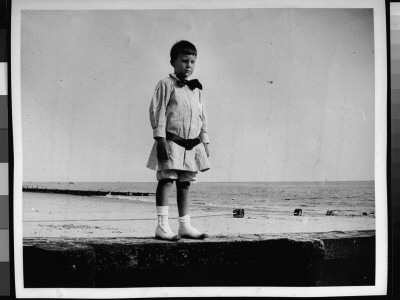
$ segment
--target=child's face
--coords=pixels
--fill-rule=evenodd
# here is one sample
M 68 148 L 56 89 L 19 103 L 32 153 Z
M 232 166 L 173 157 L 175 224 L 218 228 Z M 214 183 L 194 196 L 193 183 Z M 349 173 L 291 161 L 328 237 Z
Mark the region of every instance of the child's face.
M 175 61 L 172 61 L 172 65 L 174 68 L 174 72 L 178 77 L 185 78 L 189 77 L 193 72 L 194 70 L 197 57 L 194 55 L 180 54 Z

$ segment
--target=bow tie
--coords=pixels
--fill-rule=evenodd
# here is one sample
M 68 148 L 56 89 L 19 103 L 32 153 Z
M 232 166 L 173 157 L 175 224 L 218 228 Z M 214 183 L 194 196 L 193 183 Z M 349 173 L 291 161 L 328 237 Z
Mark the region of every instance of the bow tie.
M 200 88 L 198 89 L 202 90 L 202 84 L 198 81 L 200 80 L 195 79 L 191 80 L 184 80 L 178 79 L 177 82 L 178 86 L 181 87 L 182 87 L 186 85 L 191 89 L 194 90 L 196 88 Z M 173 78 L 172 75 L 171 77 Z

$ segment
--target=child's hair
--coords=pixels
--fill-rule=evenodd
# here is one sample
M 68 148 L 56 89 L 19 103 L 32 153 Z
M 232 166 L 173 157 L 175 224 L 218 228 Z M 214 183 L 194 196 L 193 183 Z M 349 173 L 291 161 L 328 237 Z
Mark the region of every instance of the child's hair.
M 197 50 L 195 46 L 191 43 L 187 41 L 183 40 L 180 41 L 175 43 L 171 49 L 170 53 L 171 61 L 175 61 L 180 54 L 193 55 L 197 56 Z

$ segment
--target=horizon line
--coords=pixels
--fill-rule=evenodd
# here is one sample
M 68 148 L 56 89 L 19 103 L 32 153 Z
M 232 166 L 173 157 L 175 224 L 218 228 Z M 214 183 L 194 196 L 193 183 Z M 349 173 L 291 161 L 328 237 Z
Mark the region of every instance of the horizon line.
M 297 182 L 322 182 L 320 183 L 329 182 L 367 182 L 376 181 L 373 179 L 369 179 L 364 180 L 311 180 L 279 181 L 201 181 L 196 183 L 283 183 L 292 182 L 290 183 Z M 34 182 L 41 182 L 62 183 L 155 183 L 158 181 L 37 181 L 31 180 L 29 181 L 22 181 L 23 183 Z

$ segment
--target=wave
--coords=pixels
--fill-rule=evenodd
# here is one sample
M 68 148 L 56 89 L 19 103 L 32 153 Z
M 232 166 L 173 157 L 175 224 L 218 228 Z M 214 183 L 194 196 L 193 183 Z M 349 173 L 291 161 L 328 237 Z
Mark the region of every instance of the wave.
M 148 196 L 143 197 L 137 196 L 122 196 L 107 194 L 109 195 L 97 197 L 99 198 L 112 199 L 124 200 L 131 201 L 137 201 L 147 203 L 155 203 L 155 202 L 154 198 L 149 199 Z

